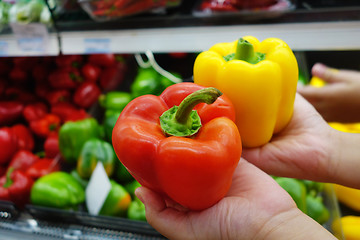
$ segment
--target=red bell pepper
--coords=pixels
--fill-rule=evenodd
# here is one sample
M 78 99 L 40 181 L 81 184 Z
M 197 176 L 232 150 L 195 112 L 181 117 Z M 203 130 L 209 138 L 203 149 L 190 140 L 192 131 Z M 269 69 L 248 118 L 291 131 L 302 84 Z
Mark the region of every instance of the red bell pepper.
M 51 113 L 55 114 L 55 115 L 59 116 L 63 123 L 69 121 L 74 121 L 84 119 L 90 116 L 88 114 L 84 109 L 79 109 L 75 106 L 72 104 L 68 102 L 59 102 L 61 103 L 54 104 L 51 108 Z
M 22 102 L 28 104 L 26 103 L 34 102 L 38 100 L 38 97 L 26 89 L 25 89 L 18 87 L 10 87 L 5 90 L 5 95 L 6 99 L 11 100 Z
M 35 180 L 41 177 L 49 174 L 56 171 L 60 171 L 60 166 L 58 158 L 51 159 L 49 158 L 43 158 L 36 162 L 26 170 L 26 175 Z
M 88 108 L 98 101 L 99 95 L 100 97 L 101 91 L 100 89 L 95 83 L 91 82 L 84 82 L 77 88 L 73 96 L 73 102 L 80 107 L 84 108 Z
M 19 151 L 20 149 L 32 151 L 33 150 L 35 145 L 34 138 L 31 132 L 28 127 L 22 124 L 17 124 L 11 127 L 12 132 L 16 135 L 18 147 Z
M 90 54 L 88 57 L 88 62 L 98 66 L 105 67 L 111 66 L 115 64 L 116 64 L 116 55 L 114 54 Z
M 52 105 L 56 104 L 57 103 L 65 102 L 69 102 L 71 98 L 71 93 L 67 90 L 62 90 L 58 89 L 60 90 L 54 90 L 47 93 L 46 98 L 49 104 Z
M 35 103 L 27 104 L 24 109 L 23 111 L 23 115 L 25 119 L 29 122 L 33 121 L 43 117 L 44 116 L 48 113 L 48 108 L 45 103 L 41 102 L 37 102 Z
M 29 200 L 32 184 L 33 186 L 33 180 L 28 176 L 24 173 L 18 170 L 14 170 L 13 168 L 9 168 L 4 176 L 0 177 L 0 200 L 5 200 L 14 202 L 17 206 L 22 207 L 29 202 Z
M 101 69 L 97 66 L 93 64 L 89 63 L 87 63 L 81 68 L 81 72 L 86 81 L 92 82 L 96 82 L 99 78 L 101 71 Z
M 74 68 L 68 68 L 62 68 L 58 69 L 51 73 L 50 74 L 48 78 L 49 80 L 50 85 L 54 88 L 59 89 L 75 89 L 78 85 L 79 83 L 83 81 L 83 80 L 78 70 Z
M 178 203 L 191 209 L 198 210 L 208 208 L 224 197 L 230 187 L 233 173 L 240 159 L 242 148 L 240 135 L 234 122 L 235 114 L 233 105 L 226 96 L 219 96 L 220 92 L 213 88 L 205 88 L 193 83 L 180 83 L 168 87 L 160 96 L 144 95 L 132 100 L 121 113 L 113 129 L 112 142 L 118 158 L 140 184 L 166 195 Z M 164 124 L 166 119 L 174 119 L 168 124 Z M 200 102 L 205 102 L 212 105 L 207 105 Z M 178 132 L 172 132 L 178 128 Z
M 9 74 L 9 79 L 10 77 L 11 81 L 19 84 L 23 84 L 27 82 L 28 78 L 28 76 L 27 72 L 22 69 L 23 68 L 17 67 L 13 67 L 15 68 L 12 68 Z
M 54 158 L 60 153 L 59 148 L 58 134 L 53 134 L 49 136 L 48 136 L 45 141 L 44 144 L 45 157 L 50 158 Z
M 0 126 L 3 125 L 11 124 L 18 120 L 21 117 L 24 106 L 23 103 L 22 103 L 18 101 L 3 101 L 1 102 L 0 103 Z
M 59 68 L 66 67 L 78 68 L 81 66 L 83 59 L 84 58 L 80 55 L 60 55 L 55 58 L 55 62 L 56 64 Z
M 35 134 L 40 137 L 46 138 L 47 137 L 51 134 L 56 132 L 60 129 L 61 120 L 57 115 L 51 114 L 46 114 L 45 116 L 37 120 L 31 121 L 30 124 L 30 128 L 34 134 Z
M 27 150 L 18 150 L 12 158 L 9 164 L 9 167 L 11 167 L 15 169 L 16 170 L 20 170 L 24 172 L 26 172 L 27 169 L 37 161 L 39 160 L 39 157 L 31 152 Z
M 6 127 L 2 127 L 1 129 L 0 127 L 0 144 L 1 148 L 0 155 L 0 165 L 3 164 L 3 165 L 8 163 L 17 150 L 18 146 L 16 135 L 12 132 L 11 128 Z

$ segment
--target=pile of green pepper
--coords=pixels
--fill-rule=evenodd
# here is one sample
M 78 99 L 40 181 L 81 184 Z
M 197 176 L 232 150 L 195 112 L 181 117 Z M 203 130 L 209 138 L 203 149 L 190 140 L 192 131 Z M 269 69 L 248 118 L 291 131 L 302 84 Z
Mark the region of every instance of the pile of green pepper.
M 322 195 L 324 184 L 322 183 L 307 180 L 303 180 L 283 177 L 274 177 L 275 181 L 285 190 L 288 192 L 295 202 L 298 208 L 319 223 L 322 224 L 326 223 L 330 219 L 330 214 L 323 201 Z
M 121 112 L 131 100 L 141 95 L 148 94 L 158 95 L 167 87 L 173 84 L 170 80 L 162 76 L 152 68 L 144 69 L 140 68 L 130 88 L 132 92 L 116 91 L 111 91 L 101 95 L 98 100 L 100 105 L 104 111 L 103 119 L 101 124 L 94 118 L 88 118 L 76 121 L 69 121 L 63 124 L 59 131 L 59 147 L 62 157 L 67 165 L 74 168 L 70 173 L 60 171 L 50 174 L 38 179 L 35 183 L 31 193 L 31 204 L 62 209 L 70 209 L 77 210 L 85 201 L 85 190 L 89 180 L 98 162 L 102 163 L 111 183 L 111 189 L 99 213 L 101 215 L 125 217 L 135 220 L 146 221 L 145 214 L 145 207 L 141 201 L 135 196 L 134 191 L 140 185 L 131 175 L 128 171 L 117 158 L 111 143 L 112 131 L 117 120 Z M 178 78 L 181 75 L 175 74 Z

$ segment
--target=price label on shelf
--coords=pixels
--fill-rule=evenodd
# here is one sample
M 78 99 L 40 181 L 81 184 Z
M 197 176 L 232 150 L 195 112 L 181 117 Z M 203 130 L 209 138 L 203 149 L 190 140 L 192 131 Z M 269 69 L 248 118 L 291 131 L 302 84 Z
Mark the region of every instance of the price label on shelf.
M 25 53 L 28 52 L 44 53 L 47 51 L 48 45 L 49 34 L 45 25 L 39 23 L 21 24 L 15 23 L 11 23 L 10 25 L 13 32 L 17 41 L 18 48 Z
M 110 47 L 111 43 L 111 40 L 108 38 L 85 38 L 84 41 L 84 52 L 88 54 L 95 53 L 110 53 L 111 51 Z
M 9 50 L 8 42 L 6 41 L 0 41 L 0 57 L 1 55 L 3 57 L 8 56 L 8 48 Z

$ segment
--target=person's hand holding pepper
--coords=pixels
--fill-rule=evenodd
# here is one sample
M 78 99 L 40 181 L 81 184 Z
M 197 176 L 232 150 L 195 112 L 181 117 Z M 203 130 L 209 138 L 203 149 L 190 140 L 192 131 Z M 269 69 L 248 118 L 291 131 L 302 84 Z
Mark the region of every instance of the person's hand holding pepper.
M 290 122 L 285 129 L 278 134 L 274 136 L 270 142 L 258 148 L 243 149 L 243 157 L 264 171 L 272 175 L 289 177 L 312 180 L 322 182 L 333 182 L 351 187 L 360 188 L 360 176 L 358 170 L 360 166 L 358 159 L 360 155 L 359 142 L 360 144 L 360 135 L 358 134 L 340 132 L 330 127 L 313 107 L 299 93 L 296 97 L 293 116 Z
M 209 208 L 202 211 L 189 211 L 170 200 L 161 196 L 147 188 L 143 187 L 138 188 L 135 193 L 140 200 L 145 204 L 147 221 L 158 231 L 166 237 L 170 239 L 307 239 L 336 239 L 328 231 L 298 209 L 290 196 L 268 175 L 244 159 L 241 159 L 237 168 L 234 173 L 231 187 L 227 195 L 216 204 Z
M 353 122 L 360 122 L 360 113 L 359 109 L 360 105 L 360 97 L 359 93 L 360 89 L 360 72 L 351 70 L 337 70 L 326 66 L 320 63 L 313 65 L 312 71 L 312 75 L 323 80 L 324 85 L 321 87 L 312 86 L 312 84 L 304 86 L 298 88 L 298 92 L 309 101 L 324 118 L 327 122 L 342 122 L 346 123 Z

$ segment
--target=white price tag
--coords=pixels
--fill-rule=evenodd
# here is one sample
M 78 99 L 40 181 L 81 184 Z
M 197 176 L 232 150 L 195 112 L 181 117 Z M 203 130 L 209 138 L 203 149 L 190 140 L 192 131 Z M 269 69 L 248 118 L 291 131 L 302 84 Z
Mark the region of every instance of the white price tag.
M 111 52 L 110 49 L 111 40 L 108 38 L 85 38 L 84 41 L 84 49 L 85 53 L 107 53 Z
M 0 41 L 0 56 L 8 56 L 8 48 L 9 50 L 8 42 L 6 41 Z
M 11 23 L 10 25 L 13 32 L 17 40 L 18 46 L 21 51 L 28 52 L 32 52 L 43 53 L 47 51 L 48 45 L 49 34 L 45 25 L 39 23 L 21 24 L 15 23 Z
M 96 167 L 93 172 L 85 192 L 86 196 L 86 202 L 87 208 L 90 214 L 97 215 L 100 211 L 111 189 L 111 184 L 102 163 L 98 162 Z

